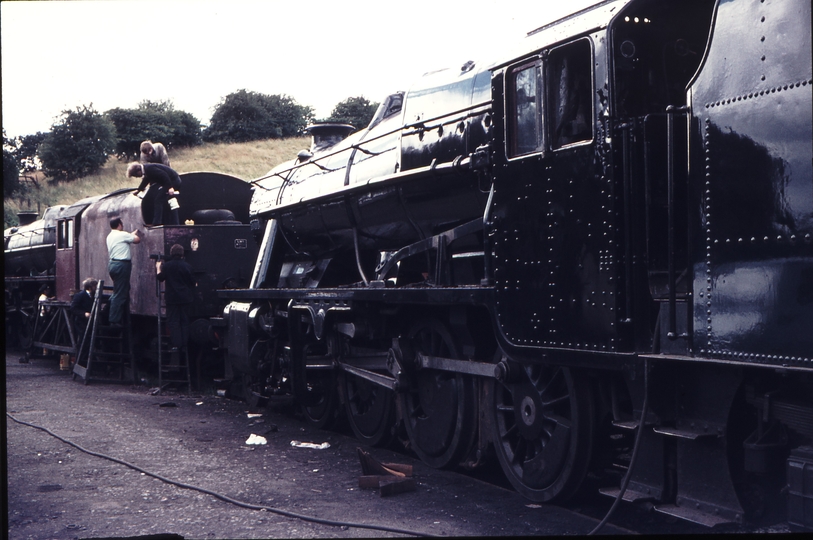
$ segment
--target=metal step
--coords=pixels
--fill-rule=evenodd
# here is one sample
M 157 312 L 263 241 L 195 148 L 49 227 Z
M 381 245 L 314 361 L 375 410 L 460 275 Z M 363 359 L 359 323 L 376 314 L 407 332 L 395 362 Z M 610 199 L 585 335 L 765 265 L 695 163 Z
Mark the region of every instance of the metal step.
M 709 514 L 696 509 L 671 504 L 665 505 L 656 505 L 654 508 L 657 512 L 669 515 L 695 523 L 709 527 L 713 527 L 719 525 L 729 523 L 735 523 L 735 520 L 727 519 L 719 515 Z

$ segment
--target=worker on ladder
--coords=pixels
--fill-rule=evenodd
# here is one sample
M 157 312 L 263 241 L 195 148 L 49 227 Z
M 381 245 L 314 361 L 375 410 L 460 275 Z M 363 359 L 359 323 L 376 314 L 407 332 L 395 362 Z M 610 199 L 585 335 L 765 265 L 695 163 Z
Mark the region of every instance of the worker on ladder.
M 187 347 L 189 320 L 189 309 L 193 303 L 196 284 L 192 268 L 184 259 L 184 248 L 179 244 L 173 244 L 170 249 L 170 259 L 165 262 L 157 259 L 156 264 L 157 280 L 165 282 L 165 296 L 167 327 L 169 332 L 171 345 L 173 350 L 183 350 Z

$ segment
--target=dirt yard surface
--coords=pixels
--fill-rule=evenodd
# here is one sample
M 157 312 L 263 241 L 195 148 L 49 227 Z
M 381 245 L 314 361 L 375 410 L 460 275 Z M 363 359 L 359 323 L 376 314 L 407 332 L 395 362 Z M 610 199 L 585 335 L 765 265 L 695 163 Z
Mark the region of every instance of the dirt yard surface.
M 290 415 L 246 410 L 246 404 L 215 395 L 151 394 L 151 388 L 94 382 L 86 386 L 59 369 L 58 362 L 43 360 L 19 363 L 19 351 L 6 352 L 6 413 L 6 421 L 8 539 L 56 539 L 174 535 L 185 538 L 310 538 L 403 536 L 399 532 L 355 527 L 353 523 L 397 529 L 419 535 L 460 536 L 535 536 L 587 534 L 597 522 L 558 507 L 531 504 L 516 493 L 454 473 L 430 469 L 417 460 L 387 450 L 368 449 L 378 461 L 413 464 L 417 490 L 383 498 L 376 490 L 359 489 L 358 478 L 362 473 L 357 453 L 358 441 L 339 433 L 316 430 Z M 279 515 L 271 511 L 243 508 L 206 493 L 170 484 L 146 473 L 207 490 L 243 502 L 336 522 L 335 526 Z M 39 429 L 18 423 L 14 419 L 41 427 L 97 455 L 88 454 Z M 330 444 L 326 449 L 292 447 L 291 441 Z M 246 445 L 251 434 L 265 437 L 266 445 Z M 144 473 L 104 457 L 109 456 L 144 469 Z M 615 534 L 626 532 L 608 525 L 602 533 Z

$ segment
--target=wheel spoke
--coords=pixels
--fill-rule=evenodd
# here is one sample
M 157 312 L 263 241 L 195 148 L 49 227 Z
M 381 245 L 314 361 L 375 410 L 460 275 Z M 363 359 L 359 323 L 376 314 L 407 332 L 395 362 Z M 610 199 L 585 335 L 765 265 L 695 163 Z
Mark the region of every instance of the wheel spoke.
M 522 466 L 525 461 L 526 452 L 527 448 L 527 440 L 521 437 L 517 439 L 513 454 L 513 463 L 518 466 Z
M 542 377 L 533 384 L 538 388 L 540 397 L 541 396 L 545 396 L 548 392 L 553 390 L 555 385 L 561 384 L 559 379 L 563 374 L 562 368 L 558 367 L 547 381 Z M 543 384 L 542 388 L 539 388 L 539 384 Z
M 569 497 L 575 493 L 586 474 L 592 445 L 593 415 L 591 396 L 586 380 L 573 375 L 566 367 L 528 366 L 521 373 L 525 376 L 508 383 L 490 382 L 492 403 L 488 410 L 492 416 L 491 426 L 495 429 L 493 440 L 497 456 L 508 479 L 521 494 L 530 499 L 541 502 Z
M 505 440 L 509 440 L 516 432 L 517 428 L 516 424 L 513 424 L 504 431 L 506 432 L 500 436 Z
M 407 371 L 411 388 L 409 392 L 398 394 L 411 447 L 424 462 L 435 468 L 454 466 L 466 455 L 473 444 L 477 423 L 476 393 L 473 380 L 467 376 L 419 368 L 415 358 L 405 358 L 409 367 Z M 434 318 L 418 322 L 407 334 L 413 351 L 431 356 L 458 358 L 456 346 L 447 328 Z
M 370 382 L 348 374 L 345 378 L 346 411 L 348 420 L 353 431 L 359 440 L 371 446 L 382 446 L 388 444 L 391 439 L 394 420 L 393 396 L 391 392 Z
M 554 398 L 548 401 L 543 401 L 541 402 L 544 408 L 544 409 L 548 409 L 552 408 L 556 405 L 560 404 L 565 403 L 571 398 L 566 394 L 556 398 Z

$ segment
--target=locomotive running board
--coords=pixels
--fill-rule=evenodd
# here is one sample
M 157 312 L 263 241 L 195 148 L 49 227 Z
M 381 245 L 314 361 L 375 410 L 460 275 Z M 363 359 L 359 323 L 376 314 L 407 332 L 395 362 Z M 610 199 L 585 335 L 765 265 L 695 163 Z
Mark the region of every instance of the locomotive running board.
M 336 305 L 341 302 L 373 302 L 402 303 L 420 305 L 445 305 L 454 304 L 477 305 L 489 305 L 493 302 L 494 288 L 479 286 L 453 286 L 455 287 L 373 288 L 334 288 L 300 289 L 280 288 L 246 289 L 217 289 L 218 297 L 229 301 L 248 302 L 255 300 L 296 300 L 299 305 L 325 303 Z

